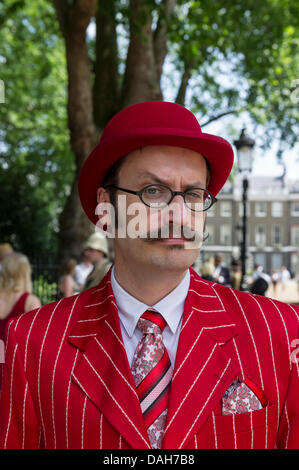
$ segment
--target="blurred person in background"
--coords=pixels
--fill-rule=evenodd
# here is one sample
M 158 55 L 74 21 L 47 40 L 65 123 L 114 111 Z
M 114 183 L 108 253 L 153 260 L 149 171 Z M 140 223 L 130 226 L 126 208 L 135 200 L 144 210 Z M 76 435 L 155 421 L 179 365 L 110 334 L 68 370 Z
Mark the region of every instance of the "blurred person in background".
M 93 265 L 93 269 L 86 279 L 83 291 L 90 288 L 97 285 L 103 278 L 108 271 L 111 266 L 111 263 L 108 258 L 108 244 L 106 236 L 98 232 L 94 232 L 88 239 L 85 245 L 85 251 L 88 258 Z
M 280 272 L 280 279 L 283 292 L 284 291 L 288 282 L 291 278 L 291 277 L 290 273 L 286 267 L 287 266 L 282 266 Z
M 263 271 L 263 266 L 257 264 L 255 265 L 254 266 L 254 270 L 252 278 L 252 282 L 250 286 L 250 292 L 253 294 L 264 296 L 266 292 L 269 287 L 271 281 L 271 277 Z
M 24 254 L 18 253 L 12 253 L 8 256 L 6 256 L 1 260 L 2 268 L 0 274 L 0 340 L 5 342 L 6 336 L 6 327 L 9 320 L 16 316 L 37 308 L 41 307 L 41 302 L 32 292 L 31 269 L 28 259 Z M 0 384 L 1 386 L 2 373 L 1 369 L 0 378 Z
M 233 288 L 237 290 L 241 289 L 240 288 L 242 275 L 240 261 L 236 260 L 232 260 L 231 267 L 231 272 L 230 276 L 232 289 Z
M 1 243 L 0 246 L 0 271 L 1 269 L 1 264 L 3 259 L 7 256 L 13 253 L 13 249 L 11 245 L 8 243 Z
M 215 269 L 215 267 L 212 259 L 208 259 L 208 260 L 204 262 L 200 270 L 200 274 L 203 279 L 215 282 L 215 278 L 213 277 L 213 273 Z
M 213 273 L 213 277 L 214 277 L 216 282 L 224 285 L 229 286 L 231 285 L 230 274 L 229 269 L 223 265 L 223 259 L 222 255 L 218 254 L 217 253 L 214 260 L 215 268 Z
M 59 279 L 59 286 L 61 297 L 68 297 L 73 295 L 79 292 L 79 287 L 74 278 L 75 270 L 77 263 L 76 259 L 70 258 L 64 262 L 61 268 L 61 275 Z
M 271 278 L 273 289 L 273 294 L 276 295 L 277 287 L 278 282 L 279 284 L 280 278 L 279 271 L 276 269 L 275 269 L 272 274 Z
M 79 289 L 81 290 L 84 286 L 87 277 L 93 269 L 93 266 L 86 252 L 86 250 L 84 250 L 81 255 L 80 259 L 80 263 L 75 266 L 75 270 L 74 277 L 75 281 L 77 284 Z

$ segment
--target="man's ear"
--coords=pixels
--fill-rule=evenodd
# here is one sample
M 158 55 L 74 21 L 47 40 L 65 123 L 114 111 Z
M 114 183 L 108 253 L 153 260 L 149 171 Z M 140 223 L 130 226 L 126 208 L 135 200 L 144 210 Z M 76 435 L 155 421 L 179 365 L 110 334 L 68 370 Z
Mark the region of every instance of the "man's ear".
M 98 204 L 106 202 L 110 202 L 110 197 L 109 193 L 105 188 L 101 187 L 99 187 L 97 191 L 97 202 Z
M 96 225 L 98 229 L 103 232 L 108 236 L 113 236 L 114 231 L 115 227 L 115 212 L 114 208 L 110 202 L 110 196 L 108 191 L 105 188 L 101 187 L 97 191 L 97 206 L 95 212 L 99 219 Z

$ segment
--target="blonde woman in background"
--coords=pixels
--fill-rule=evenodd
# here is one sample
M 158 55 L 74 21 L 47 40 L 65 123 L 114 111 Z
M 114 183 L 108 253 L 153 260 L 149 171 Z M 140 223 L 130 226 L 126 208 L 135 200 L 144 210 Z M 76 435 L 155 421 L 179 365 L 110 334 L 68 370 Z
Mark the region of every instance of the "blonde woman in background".
M 1 262 L 0 281 L 0 340 L 5 342 L 5 336 L 7 323 L 11 318 L 41 306 L 40 300 L 34 295 L 32 293 L 31 268 L 27 257 L 20 253 L 12 253 L 8 256 L 5 256 Z M 0 386 L 1 382 L 2 373 L 0 375 Z

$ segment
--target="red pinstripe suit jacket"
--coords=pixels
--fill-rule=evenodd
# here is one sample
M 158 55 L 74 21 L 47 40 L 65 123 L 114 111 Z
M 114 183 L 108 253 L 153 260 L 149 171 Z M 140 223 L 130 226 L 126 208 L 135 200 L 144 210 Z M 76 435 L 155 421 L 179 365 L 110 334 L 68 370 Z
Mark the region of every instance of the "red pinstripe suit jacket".
M 186 300 L 171 389 L 163 448 L 299 448 L 299 382 L 298 365 L 291 359 L 292 341 L 298 339 L 299 308 L 266 298 L 235 291 L 230 288 L 204 281 L 191 269 L 190 287 Z M 2 448 L 146 448 L 150 446 L 122 339 L 116 304 L 111 286 L 109 272 L 99 285 L 81 294 L 44 306 L 40 309 L 29 312 L 12 321 L 9 326 L 4 379 L 0 408 L 0 443 Z M 233 415 L 221 415 L 221 399 L 231 382 L 237 378 L 249 378 L 263 390 L 268 400 L 268 405 L 261 410 Z

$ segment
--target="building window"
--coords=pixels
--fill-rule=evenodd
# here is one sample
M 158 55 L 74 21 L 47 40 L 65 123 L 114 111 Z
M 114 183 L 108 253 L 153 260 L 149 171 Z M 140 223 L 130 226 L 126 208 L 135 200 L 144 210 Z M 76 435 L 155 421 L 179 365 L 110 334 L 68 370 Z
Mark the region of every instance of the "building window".
M 258 202 L 255 202 L 255 216 L 258 217 L 265 217 L 266 215 L 266 202 L 262 201 Z
M 232 215 L 231 202 L 229 201 L 221 201 L 220 206 L 220 216 L 225 217 L 231 217 Z
M 283 263 L 282 254 L 280 253 L 273 253 L 271 258 L 272 270 L 280 270 Z
M 299 216 L 299 201 L 295 201 L 297 202 L 292 202 L 291 205 L 291 216 Z
M 265 225 L 263 225 L 259 224 L 255 226 L 255 243 L 257 247 L 264 247 L 266 244 L 266 229 Z
M 291 244 L 294 246 L 299 246 L 299 225 L 294 225 L 296 226 L 291 226 Z
M 272 217 L 282 217 L 283 213 L 283 206 L 282 202 L 272 202 L 271 213 L 272 213 Z
M 205 240 L 205 244 L 211 245 L 214 244 L 214 225 L 210 224 L 207 224 L 206 227 L 206 231 L 209 235 L 206 241 Z
M 272 228 L 272 244 L 274 245 L 278 245 L 282 243 L 282 233 L 281 226 L 279 225 L 273 225 Z
M 254 264 L 257 264 L 263 267 L 265 266 L 265 260 L 266 262 L 265 254 L 263 253 L 258 253 L 254 255 Z
M 220 244 L 226 245 L 230 245 L 231 243 L 231 226 L 228 224 L 224 224 L 220 225 Z
M 215 209 L 216 205 L 215 204 L 207 211 L 207 215 L 208 219 L 210 217 L 214 217 L 215 215 Z
M 239 204 L 239 217 L 243 217 L 243 204 L 241 201 Z M 250 204 L 248 201 L 246 204 L 246 210 L 247 216 L 250 216 Z

